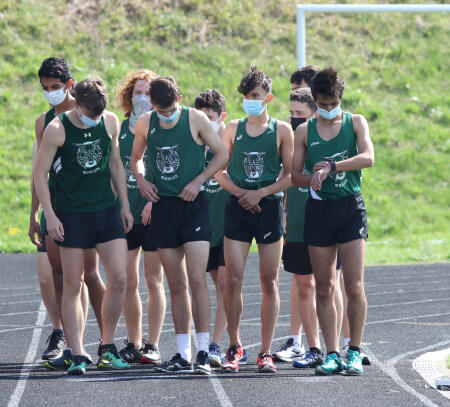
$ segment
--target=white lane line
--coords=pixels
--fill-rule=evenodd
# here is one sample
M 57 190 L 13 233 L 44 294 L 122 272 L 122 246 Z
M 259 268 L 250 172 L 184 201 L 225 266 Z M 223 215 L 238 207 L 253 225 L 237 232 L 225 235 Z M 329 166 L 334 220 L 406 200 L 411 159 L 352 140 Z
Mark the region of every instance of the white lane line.
M 72 377 L 68 377 L 63 380 L 73 382 L 100 382 L 119 381 L 144 380 L 155 379 L 164 380 L 178 378 L 183 376 L 179 375 L 165 375 L 161 374 L 159 375 L 135 375 L 121 376 L 113 375 L 110 377 L 94 377 L 96 376 L 76 378 Z
M 386 362 L 381 362 L 368 347 L 365 347 L 364 351 L 371 359 L 372 363 L 380 369 L 396 383 L 405 391 L 409 393 L 418 399 L 424 404 L 428 407 L 440 407 L 427 397 L 422 394 L 418 392 L 406 383 L 399 375 L 392 363 Z
M 40 312 L 38 311 L 27 311 L 25 312 L 18 312 L 8 313 L 0 314 L 0 316 L 6 316 L 4 317 L 20 315 L 30 314 L 34 314 Z
M 5 306 L 21 304 L 26 303 L 33 303 L 40 302 L 40 300 L 38 299 L 36 300 L 30 300 L 20 301 L 8 302 L 0 303 L 0 306 Z
M 28 289 L 32 288 L 34 289 L 37 287 L 35 286 L 18 286 L 20 287 L 15 286 L 13 287 L 1 287 L 0 290 L 15 290 Z
M 450 344 L 450 340 L 446 340 L 435 344 L 429 345 L 425 347 L 407 352 L 396 356 L 395 357 L 388 360 L 387 363 L 394 365 L 400 360 L 404 358 L 418 353 L 430 351 L 435 349 L 439 347 L 445 346 L 448 344 Z
M 12 395 L 8 404 L 8 407 L 17 407 L 19 404 L 26 386 L 29 375 L 32 367 L 26 365 L 32 364 L 36 355 L 37 350 L 42 331 L 41 327 L 45 321 L 46 315 L 46 309 L 42 300 L 41 302 L 36 322 L 36 326 L 33 332 L 31 342 L 26 356 L 22 368 L 17 385 Z

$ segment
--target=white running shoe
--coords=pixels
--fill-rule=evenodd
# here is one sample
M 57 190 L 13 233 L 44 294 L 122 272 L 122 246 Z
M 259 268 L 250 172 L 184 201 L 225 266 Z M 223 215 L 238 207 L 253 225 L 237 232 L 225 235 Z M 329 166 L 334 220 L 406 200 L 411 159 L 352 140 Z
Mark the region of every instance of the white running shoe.
M 294 344 L 293 338 L 289 338 L 286 343 L 281 346 L 278 351 L 273 354 L 274 360 L 285 362 L 293 362 L 298 360 L 302 357 L 305 352 L 304 346 L 299 344 Z

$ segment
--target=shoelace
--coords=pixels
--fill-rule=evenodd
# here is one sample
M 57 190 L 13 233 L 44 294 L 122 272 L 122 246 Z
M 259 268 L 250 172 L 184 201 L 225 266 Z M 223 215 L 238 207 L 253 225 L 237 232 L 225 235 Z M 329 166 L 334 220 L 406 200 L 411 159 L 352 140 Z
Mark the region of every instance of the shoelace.
M 144 346 L 141 350 L 145 353 L 149 352 L 147 351 L 152 351 L 157 352 L 158 350 L 158 349 L 155 345 L 151 344 L 150 344 L 144 339 L 142 339 L 142 343 Z
M 279 351 L 283 351 L 293 346 L 293 340 L 291 337 L 286 343 L 282 345 Z
M 272 356 L 270 354 L 264 353 L 259 356 L 261 360 L 262 360 L 271 364 L 273 361 Z
M 47 339 L 46 343 L 49 343 L 49 347 L 53 348 L 58 347 L 59 349 L 59 340 L 61 339 L 61 335 L 60 335 L 57 333 L 53 332 Z
M 233 361 L 238 350 L 238 347 L 239 346 L 235 345 L 231 347 L 227 350 L 226 357 L 226 359 L 229 361 Z

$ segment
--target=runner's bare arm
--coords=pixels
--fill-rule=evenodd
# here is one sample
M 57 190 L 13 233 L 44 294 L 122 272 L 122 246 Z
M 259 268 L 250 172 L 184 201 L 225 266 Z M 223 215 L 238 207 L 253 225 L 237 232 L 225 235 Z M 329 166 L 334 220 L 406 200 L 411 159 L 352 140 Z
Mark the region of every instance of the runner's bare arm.
M 42 142 L 38 153 L 36 165 L 34 172 L 34 183 L 38 199 L 42 206 L 47 220 L 47 230 L 50 237 L 56 240 L 64 241 L 64 232 L 62 224 L 56 216 L 51 205 L 50 192 L 48 186 L 48 173 L 54 158 L 59 147 L 63 146 L 65 139 L 65 131 L 61 121 L 58 117 L 50 123 L 45 130 L 42 138 Z
M 34 170 L 36 164 L 37 152 L 37 143 L 38 142 L 34 141 L 32 151 L 32 174 L 30 187 L 31 193 L 31 208 L 30 215 L 29 230 L 28 234 L 31 241 L 34 245 L 38 246 L 42 246 L 42 236 L 40 232 L 40 227 L 38 219 L 39 206 L 40 206 L 36 193 L 34 186 L 33 176 Z
M 158 191 L 155 185 L 145 179 L 145 168 L 143 163 L 143 159 L 147 146 L 147 137 L 150 121 L 151 113 L 144 113 L 138 120 L 135 126 L 135 136 L 132 153 L 130 161 L 131 168 L 141 194 L 144 198 L 151 202 L 156 202 L 159 200 Z
M 212 150 L 214 154 L 213 158 L 206 168 L 193 180 L 187 184 L 178 196 L 185 201 L 194 201 L 198 194 L 202 185 L 223 167 L 228 160 L 228 153 L 221 139 L 214 131 L 208 118 L 205 113 L 195 109 L 190 109 L 189 115 L 190 122 L 195 132 L 204 144 L 206 144 Z
M 306 144 L 307 140 L 307 122 L 297 127 L 294 138 L 294 152 L 292 160 L 292 171 L 291 178 L 293 185 L 298 186 L 310 186 L 311 182 L 311 174 L 303 174 L 307 148 Z
M 127 192 L 125 170 L 120 155 L 119 141 L 118 139 L 120 131 L 120 124 L 118 118 L 114 113 L 104 111 L 105 121 L 105 126 L 111 138 L 111 146 L 109 164 L 111 174 L 111 178 L 113 185 L 121 206 L 120 214 L 126 234 L 130 231 L 133 225 L 133 218 L 131 214 L 129 204 Z
M 353 114 L 352 117 L 354 129 L 356 137 L 356 143 L 358 150 L 358 154 L 348 159 L 336 162 L 336 171 L 351 171 L 360 170 L 364 168 L 372 167 L 374 164 L 374 148 L 370 137 L 368 123 L 364 116 L 359 114 Z M 317 169 L 324 168 L 327 173 L 331 170 L 331 164 L 323 161 L 316 164 L 314 168 Z

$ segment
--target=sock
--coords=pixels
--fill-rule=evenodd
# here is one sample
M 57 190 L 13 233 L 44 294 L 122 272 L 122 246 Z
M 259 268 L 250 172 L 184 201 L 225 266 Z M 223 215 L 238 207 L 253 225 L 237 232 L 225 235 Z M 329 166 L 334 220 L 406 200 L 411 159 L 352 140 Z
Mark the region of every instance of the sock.
M 339 357 L 340 357 L 340 353 L 336 351 L 329 351 L 331 352 L 327 352 L 327 355 L 333 354 L 333 353 L 337 355 Z
M 191 349 L 191 335 L 189 334 L 176 334 L 177 350 L 178 353 L 180 353 L 181 357 L 190 363 L 191 361 L 192 356 Z
M 209 340 L 209 332 L 197 332 L 197 343 L 198 341 L 197 348 L 198 348 L 197 351 L 203 351 L 208 352 L 209 350 L 208 346 Z
M 359 354 L 361 351 L 359 347 L 352 346 L 349 346 L 349 350 L 357 351 Z
M 296 344 L 301 345 L 301 337 L 298 335 L 290 335 L 290 336 L 293 340 L 294 345 Z
M 64 333 L 62 329 L 55 329 L 54 328 L 53 333 L 56 333 L 60 335 L 60 336 L 64 336 Z
M 344 347 L 347 346 L 349 346 L 350 342 L 350 338 L 344 338 Z
M 319 355 L 321 355 L 321 353 L 322 353 L 320 349 L 315 347 L 310 347 L 310 351 L 311 351 Z

